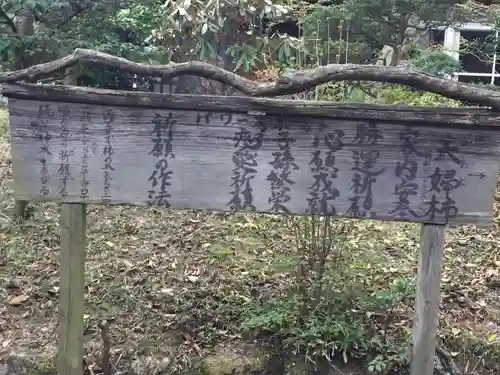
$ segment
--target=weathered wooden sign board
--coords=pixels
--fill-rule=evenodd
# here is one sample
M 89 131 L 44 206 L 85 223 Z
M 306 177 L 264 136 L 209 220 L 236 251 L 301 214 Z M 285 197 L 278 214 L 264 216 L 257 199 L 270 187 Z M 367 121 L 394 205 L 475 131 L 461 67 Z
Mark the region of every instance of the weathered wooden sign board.
M 390 107 L 247 98 L 179 95 L 110 91 L 75 87 L 32 85 L 6 85 L 2 92 L 9 98 L 12 162 L 16 198 L 23 200 L 64 202 L 61 213 L 61 294 L 58 374 L 63 375 L 80 375 L 83 352 L 83 316 L 85 237 L 85 204 L 132 204 L 167 208 L 267 212 L 301 215 L 315 215 L 423 222 L 419 265 L 413 339 L 412 375 L 432 375 L 436 338 L 440 281 L 446 224 L 461 223 L 490 224 L 500 158 L 500 117 L 497 112 L 475 109 Z
M 130 93 L 127 106 L 95 104 L 59 87 L 25 88 L 9 85 L 3 90 L 9 98 L 15 195 L 18 199 L 89 203 L 132 204 L 185 209 L 274 212 L 303 215 L 310 214 L 437 223 L 487 223 L 491 220 L 494 191 L 496 186 L 500 147 L 499 128 L 477 124 L 453 124 L 443 115 L 440 123 L 426 123 L 402 110 L 391 118 L 361 115 L 363 108 L 351 112 L 348 118 L 337 117 L 334 109 L 329 116 L 289 115 L 282 101 L 278 110 L 253 106 L 254 114 L 234 103 L 221 110 L 210 103 L 211 98 L 185 96 L 182 105 L 168 102 L 158 94 L 149 94 L 149 108 Z M 253 99 L 237 98 L 251 108 Z M 322 114 L 330 114 L 326 107 Z

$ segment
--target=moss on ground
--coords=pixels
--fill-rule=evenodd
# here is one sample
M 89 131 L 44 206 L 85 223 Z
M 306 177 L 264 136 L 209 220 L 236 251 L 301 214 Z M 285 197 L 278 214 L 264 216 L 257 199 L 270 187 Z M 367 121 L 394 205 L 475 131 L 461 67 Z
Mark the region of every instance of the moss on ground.
M 247 345 L 243 346 L 239 345 L 233 345 L 227 346 L 219 345 L 214 348 L 214 352 L 206 356 L 203 361 L 203 372 L 207 375 L 245 375 L 251 373 L 257 373 L 263 371 L 267 364 L 268 358 L 265 353 L 253 347 Z

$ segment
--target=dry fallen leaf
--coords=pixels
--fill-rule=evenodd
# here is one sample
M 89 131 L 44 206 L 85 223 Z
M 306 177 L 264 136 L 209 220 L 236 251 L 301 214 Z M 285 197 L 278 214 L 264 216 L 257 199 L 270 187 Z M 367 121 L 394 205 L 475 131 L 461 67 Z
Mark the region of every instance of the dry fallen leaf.
M 8 304 L 15 306 L 19 305 L 25 302 L 29 299 L 29 296 L 25 295 L 19 295 L 12 298 L 8 301 Z
M 172 296 L 175 294 L 174 289 L 170 288 L 165 288 L 161 290 L 162 293 Z

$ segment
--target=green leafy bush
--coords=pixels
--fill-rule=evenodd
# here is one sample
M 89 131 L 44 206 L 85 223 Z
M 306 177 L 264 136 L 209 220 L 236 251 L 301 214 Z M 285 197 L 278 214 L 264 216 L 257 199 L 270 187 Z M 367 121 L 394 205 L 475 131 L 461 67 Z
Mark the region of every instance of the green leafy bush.
M 392 342 L 383 330 L 378 329 L 374 321 L 376 316 L 380 316 L 384 312 L 389 311 L 411 294 L 412 287 L 403 283 L 394 285 L 390 290 L 382 290 L 355 297 L 349 289 L 353 284 L 347 279 L 342 282 L 338 280 L 333 284 L 327 281 L 323 290 L 323 296 L 320 302 L 304 316 L 300 300 L 292 291 L 279 298 L 267 301 L 246 310 L 242 325 L 246 332 L 280 337 L 284 349 L 303 356 L 319 364 L 323 359 L 332 360 L 337 356 L 368 359 L 368 368 L 375 373 L 388 369 L 388 367 L 406 365 L 409 360 L 409 335 Z
M 461 106 L 461 102 L 441 96 L 441 95 L 428 92 L 413 90 L 410 88 L 398 85 L 387 85 L 378 92 L 376 98 L 367 98 L 367 102 L 382 104 L 401 104 L 413 106 L 428 107 L 457 107 Z
M 360 270 L 355 270 L 358 264 L 349 251 L 343 248 L 345 242 L 342 235 L 352 223 L 328 218 L 306 217 L 293 219 L 297 238 L 297 250 L 293 254 L 296 270 L 295 277 L 287 286 L 281 295 L 265 300 L 249 302 L 246 306 L 242 306 L 239 320 L 245 332 L 254 336 L 278 337 L 282 345 L 281 349 L 294 354 L 298 354 L 320 366 L 323 360 L 331 361 L 338 357 L 351 358 L 361 358 L 367 362 L 367 367 L 376 373 L 407 364 L 409 358 L 410 336 L 399 328 L 392 325 L 393 311 L 399 306 L 408 303 L 407 299 L 414 295 L 414 284 L 404 279 L 396 279 L 389 285 L 379 286 L 375 283 L 368 283 L 361 287 L 360 282 L 370 277 L 372 270 L 363 268 L 367 261 L 361 261 Z
M 412 60 L 412 64 L 417 68 L 431 75 L 443 77 L 447 75 L 451 75 L 462 70 L 461 63 L 439 49 L 420 51 Z

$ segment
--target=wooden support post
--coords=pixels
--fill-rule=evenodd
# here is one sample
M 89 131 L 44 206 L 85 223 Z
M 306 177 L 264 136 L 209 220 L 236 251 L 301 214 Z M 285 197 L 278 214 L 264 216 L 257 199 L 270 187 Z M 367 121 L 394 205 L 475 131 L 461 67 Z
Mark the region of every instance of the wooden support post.
M 24 7 L 19 10 L 17 17 L 18 19 L 17 31 L 21 41 L 26 39 L 23 38 L 28 38 L 34 34 L 34 29 L 35 23 L 34 14 L 29 7 Z M 14 214 L 17 219 L 24 220 L 28 219 L 31 215 L 33 211 L 28 206 L 29 201 L 25 200 L 15 200 L 15 205 Z M 22 69 L 32 64 L 34 56 L 29 56 L 23 52 L 21 55 L 18 55 L 14 62 L 16 69 Z M 29 78 L 25 81 L 32 83 L 36 83 L 37 81 Z
M 433 360 L 435 353 L 438 322 L 438 316 L 440 300 L 440 284 L 442 268 L 444 248 L 445 225 L 423 224 L 421 232 L 421 239 L 417 283 L 416 304 L 413 331 L 413 354 L 411 368 L 411 375 L 433 375 Z
M 61 204 L 60 228 L 61 232 L 60 239 L 61 244 L 60 249 L 61 255 L 59 325 L 58 375 L 82 375 L 83 355 L 84 305 L 84 271 L 86 239 L 86 204 Z

